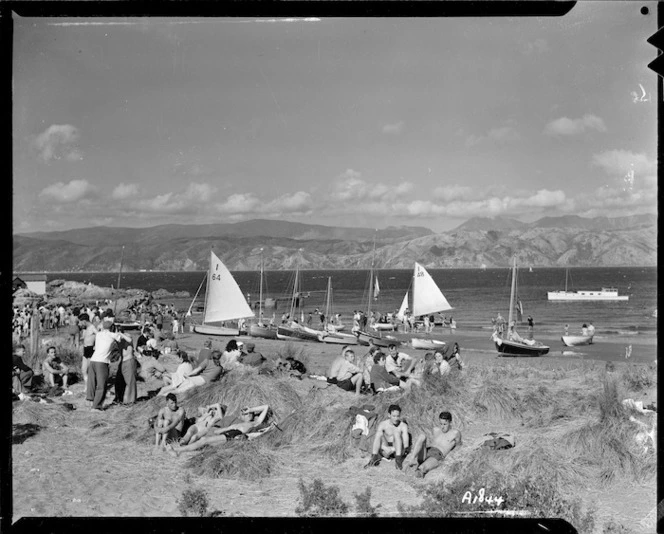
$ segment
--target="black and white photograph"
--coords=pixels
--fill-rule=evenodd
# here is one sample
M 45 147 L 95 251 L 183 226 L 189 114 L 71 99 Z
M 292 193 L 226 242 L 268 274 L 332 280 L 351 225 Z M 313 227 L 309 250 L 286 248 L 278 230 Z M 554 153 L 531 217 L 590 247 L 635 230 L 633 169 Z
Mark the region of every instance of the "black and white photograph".
M 493 2 L 474 2 L 457 13 L 420 13 L 401 2 L 364 13 L 359 8 L 258 12 L 192 13 L 139 16 L 109 13 L 56 16 L 36 9 L 11 13 L 12 301 L 11 522 L 37 518 L 443 518 L 460 520 L 560 518 L 582 534 L 655 533 L 657 521 L 657 137 L 658 75 L 648 67 L 659 51 L 646 40 L 657 31 L 657 2 L 561 2 L 554 11 L 500 13 Z

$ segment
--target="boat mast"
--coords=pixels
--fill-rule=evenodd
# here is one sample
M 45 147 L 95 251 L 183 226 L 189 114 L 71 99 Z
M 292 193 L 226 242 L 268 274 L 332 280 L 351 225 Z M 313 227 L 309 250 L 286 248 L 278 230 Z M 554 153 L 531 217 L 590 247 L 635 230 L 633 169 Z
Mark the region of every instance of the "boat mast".
M 328 277 L 328 282 L 327 293 L 326 304 L 325 313 L 326 321 L 325 326 L 330 323 L 329 322 L 330 313 L 331 287 L 331 277 Z
M 514 255 L 513 260 L 512 276 L 510 301 L 508 317 L 508 333 L 511 326 L 513 317 L 514 301 L 516 285 L 516 277 L 517 273 L 516 260 L 516 255 Z
M 371 305 L 372 295 L 374 290 L 373 283 L 373 278 L 375 255 L 376 244 L 376 240 L 377 228 L 374 235 L 372 259 L 370 274 L 370 279 L 368 299 L 367 313 L 367 317 L 369 317 L 371 312 Z
M 202 323 L 205 323 L 206 314 L 207 308 L 207 304 L 209 293 L 211 283 L 210 285 L 209 281 L 206 285 L 206 291 L 204 305 L 204 314 L 202 319 Z M 213 251 L 211 246 L 210 248 L 210 253 L 209 264 L 208 269 L 206 273 L 206 279 L 209 279 L 209 277 L 212 265 L 212 257 Z
M 566 276 L 565 289 L 566 294 L 568 290 L 568 276 L 569 268 L 566 268 Z
M 123 244 L 122 248 L 121 255 L 120 267 L 118 275 L 117 287 L 118 291 L 120 289 L 121 277 L 122 273 L 123 263 L 124 251 L 125 247 Z M 116 311 L 117 305 L 117 297 L 114 302 L 114 316 Z
M 186 316 L 191 316 L 191 310 L 196 299 L 202 287 L 203 283 L 205 283 L 205 282 L 207 278 L 208 274 L 206 271 L 204 278 L 199 286 L 195 295 L 191 303 L 187 313 Z
M 298 308 L 300 307 L 298 286 L 299 282 L 299 267 L 300 255 L 298 254 L 298 259 L 296 264 L 296 268 L 292 298 L 290 312 L 290 316 L 291 322 L 294 318 L 294 316 L 296 305 L 295 307 L 296 298 L 298 298 Z M 298 249 L 298 253 L 299 253 L 303 249 Z
M 260 258 L 260 271 L 259 294 L 259 318 L 258 325 L 263 326 L 262 316 L 263 282 L 263 275 L 264 271 L 263 262 L 263 247 L 260 250 L 261 253 Z

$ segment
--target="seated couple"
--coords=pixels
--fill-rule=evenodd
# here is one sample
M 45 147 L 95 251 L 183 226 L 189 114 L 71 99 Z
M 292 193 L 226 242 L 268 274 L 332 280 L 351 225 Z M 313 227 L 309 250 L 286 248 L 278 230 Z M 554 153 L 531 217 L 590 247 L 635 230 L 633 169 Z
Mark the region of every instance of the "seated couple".
M 180 452 L 193 451 L 208 445 L 223 443 L 233 439 L 253 439 L 259 436 L 272 426 L 263 425 L 269 409 L 268 405 L 257 406 L 252 408 L 246 407 L 241 410 L 239 417 L 239 421 L 222 427 L 216 426 L 225 418 L 226 406 L 217 403 L 206 407 L 199 407 L 199 416 L 176 445 L 170 444 L 170 452 L 178 456 Z
M 172 380 L 170 385 L 163 386 L 157 395 L 163 396 L 171 392 L 178 394 L 185 392 L 202 385 L 218 380 L 223 375 L 223 369 L 220 362 L 221 352 L 212 350 L 210 359 L 205 359 L 195 368 L 182 377 Z M 185 363 L 181 356 L 181 366 Z M 178 368 L 177 374 L 181 367 Z
M 405 371 L 395 368 L 390 372 L 386 366 L 388 359 L 394 360 L 392 356 L 388 356 L 380 351 L 374 352 L 374 366 L 371 368 L 370 377 L 371 384 L 375 392 L 381 392 L 391 388 L 397 386 L 407 391 L 414 385 L 420 385 L 420 365 L 410 365 Z
M 365 468 L 379 465 L 382 458 L 390 459 L 394 456 L 396 469 L 401 469 L 405 461 L 407 468 L 415 466 L 415 473 L 418 478 L 422 478 L 427 473 L 440 466 L 445 457 L 456 447 L 462 444 L 460 431 L 451 428 L 452 415 L 448 412 L 440 412 L 439 417 L 439 426 L 433 427 L 432 438 L 429 442 L 425 434 L 420 435 L 411 448 L 410 437 L 407 424 L 401 417 L 401 408 L 397 405 L 392 405 L 388 408 L 389 418 L 379 424 L 374 438 L 371 458 Z

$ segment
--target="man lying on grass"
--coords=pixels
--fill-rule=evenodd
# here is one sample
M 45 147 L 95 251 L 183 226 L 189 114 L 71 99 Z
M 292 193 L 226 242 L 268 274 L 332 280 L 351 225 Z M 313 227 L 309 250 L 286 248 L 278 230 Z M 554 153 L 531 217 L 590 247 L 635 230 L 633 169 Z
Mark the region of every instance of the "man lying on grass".
M 406 454 L 408 453 L 410 445 L 410 437 L 407 424 L 401 417 L 401 408 L 397 405 L 390 405 L 388 409 L 389 418 L 381 422 L 377 427 L 372 449 L 372 455 L 370 460 L 365 467 L 366 468 L 378 465 L 383 457 L 389 459 L 395 457 L 395 465 L 397 469 L 402 469 L 402 465 Z
M 455 448 L 462 444 L 461 431 L 451 428 L 452 417 L 450 412 L 444 411 L 439 414 L 439 426 L 434 426 L 432 433 L 433 437 L 429 443 L 425 434 L 421 434 L 414 443 L 413 448 L 406 460 L 406 464 L 407 468 L 416 465 L 415 473 L 417 478 L 423 478 L 428 472 L 439 467 L 446 456 Z
M 184 425 L 185 417 L 185 412 L 183 408 L 178 406 L 177 399 L 173 393 L 169 393 L 166 397 L 166 407 L 161 408 L 159 412 L 154 426 L 155 432 L 155 445 L 154 450 L 165 449 L 167 442 L 179 439 Z
M 269 407 L 268 405 L 263 405 L 251 408 L 246 407 L 241 410 L 240 417 L 241 421 L 222 428 L 217 428 L 209 429 L 204 436 L 196 440 L 185 441 L 184 438 L 177 446 L 170 445 L 170 452 L 178 456 L 180 452 L 192 451 L 196 450 L 204 446 L 226 442 L 232 439 L 252 439 L 264 433 L 265 429 L 259 428 L 263 423 L 267 415 Z

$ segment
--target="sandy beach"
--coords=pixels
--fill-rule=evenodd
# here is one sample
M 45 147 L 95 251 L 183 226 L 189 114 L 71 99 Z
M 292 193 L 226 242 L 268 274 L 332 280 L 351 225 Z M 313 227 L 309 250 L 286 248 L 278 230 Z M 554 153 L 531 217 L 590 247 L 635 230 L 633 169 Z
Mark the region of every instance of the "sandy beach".
M 422 486 L 453 478 L 450 471 L 455 463 L 471 459 L 477 440 L 490 431 L 512 432 L 518 444 L 505 454 L 515 454 L 544 440 L 553 443 L 593 417 L 595 399 L 606 373 L 605 361 L 590 360 L 584 355 L 565 355 L 559 342 L 549 356 L 538 358 L 498 358 L 485 335 L 457 333 L 453 339 L 460 343 L 470 385 L 475 388 L 483 377 L 502 377 L 502 387 L 511 394 L 524 399 L 529 391 L 545 388 L 550 399 L 559 399 L 566 409 L 577 409 L 557 418 L 551 415 L 546 425 L 531 425 L 535 413 L 508 414 L 490 409 L 459 414 L 453 425 L 463 433 L 464 444 L 442 467 L 429 474 L 423 482 L 395 469 L 393 462 L 383 462 L 376 468 L 365 470 L 368 454 L 358 449 L 340 464 L 320 455 L 295 453 L 291 446 L 270 451 L 276 465 L 271 475 L 254 481 L 235 477 L 211 478 L 194 474 L 187 464 L 187 453 L 175 458 L 165 453 L 152 454 L 152 440 L 125 439 L 121 431 L 114 432 L 114 426 L 131 407 L 112 406 L 101 413 L 91 413 L 86 406 L 82 382 L 72 385 L 73 396 L 56 398 L 53 405 L 14 402 L 13 482 L 14 486 L 13 521 L 23 517 L 78 516 L 179 516 L 178 501 L 185 487 L 206 489 L 211 507 L 232 516 L 294 516 L 299 496 L 298 481 L 318 478 L 339 488 L 344 501 L 353 502 L 353 494 L 372 488 L 372 504 L 381 503 L 379 516 L 399 516 L 398 503 L 411 506 L 420 503 Z M 650 514 L 656 505 L 654 473 L 637 481 L 624 472 L 605 485 L 591 478 L 577 485 L 573 496 L 586 506 L 593 502 L 597 510 L 595 531 L 599 532 L 610 520 L 628 526 L 634 532 L 652 532 Z M 337 388 L 314 389 L 314 380 L 284 379 L 304 402 L 319 402 L 329 410 L 345 410 L 351 406 L 366 403 L 377 404 L 377 397 L 356 397 Z M 342 347 L 312 342 L 292 342 L 292 346 L 307 363 L 309 373 L 322 374 Z M 620 396 L 648 403 L 656 402 L 656 372 L 652 369 L 654 384 L 635 392 L 621 385 Z M 256 350 L 271 358 L 284 349 L 286 341 L 238 338 L 256 343 Z M 199 351 L 207 337 L 186 332 L 178 337 L 180 347 L 192 353 Z M 634 354 L 642 352 L 655 355 L 655 340 L 632 341 Z M 31 436 L 17 439 L 17 428 L 27 424 L 38 424 Z M 618 376 L 632 363 L 616 357 L 614 374 Z M 606 348 L 599 343 L 591 349 L 619 354 L 619 343 Z M 176 359 L 169 354 L 162 358 L 169 369 L 176 369 Z M 229 338 L 213 338 L 213 348 L 223 349 Z M 424 352 L 403 348 L 412 356 L 423 356 Z M 147 394 L 144 383 L 139 381 L 139 396 Z M 75 411 L 64 410 L 63 402 L 72 403 Z M 445 398 L 435 400 L 436 406 L 445 406 Z M 393 399 L 397 402 L 404 398 L 398 393 Z M 367 347 L 357 346 L 364 355 Z M 541 339 L 553 345 L 555 340 Z

